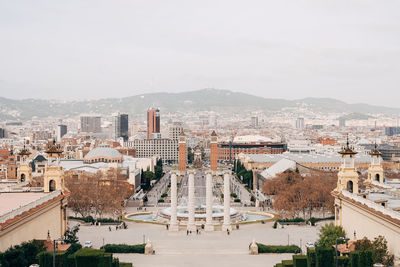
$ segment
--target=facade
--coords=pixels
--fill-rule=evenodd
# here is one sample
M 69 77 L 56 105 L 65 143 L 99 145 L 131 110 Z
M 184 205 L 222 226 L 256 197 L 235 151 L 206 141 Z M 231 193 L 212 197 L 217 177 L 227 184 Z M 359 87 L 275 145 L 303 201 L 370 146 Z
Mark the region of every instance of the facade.
M 122 161 L 122 154 L 117 150 L 113 148 L 107 147 L 96 147 L 87 153 L 84 158 L 84 163 L 95 163 L 99 162 L 110 163 L 121 163 Z
M 80 131 L 86 133 L 101 133 L 101 117 L 99 116 L 81 116 L 80 119 Z
M 127 141 L 129 136 L 129 129 L 128 125 L 129 121 L 128 118 L 128 114 L 124 114 L 116 113 L 118 114 L 114 114 L 112 120 L 112 138 L 113 140 L 117 140 L 118 138 L 122 137 L 124 141 Z
M 381 154 L 382 159 L 388 161 L 392 160 L 394 158 L 399 158 L 400 156 L 400 147 L 388 145 L 389 144 L 380 144 L 382 145 L 378 145 L 376 148 Z M 362 145 L 364 144 L 360 145 L 362 146 L 367 150 L 371 151 L 375 149 L 375 146 L 371 144 Z
M 182 173 L 186 171 L 187 159 L 187 152 L 186 141 L 186 137 L 183 132 L 182 132 L 180 136 L 179 137 L 179 171 Z
M 400 127 L 385 127 L 385 134 L 388 136 L 399 135 L 400 133 Z
M 169 138 L 173 140 L 178 140 L 180 135 L 183 131 L 183 129 L 182 125 L 178 123 L 174 123 L 174 124 L 169 126 Z
M 254 127 L 258 127 L 259 123 L 258 121 L 258 117 L 257 116 L 253 116 L 252 118 L 251 116 L 251 126 Z
M 16 156 L 10 151 L 6 149 L 0 149 L 0 179 L 16 179 L 17 177 L 17 167 Z
M 0 138 L 5 138 L 5 129 L 1 128 L 0 129 Z
M 241 153 L 248 154 L 282 154 L 285 150 L 285 144 L 281 143 L 268 142 L 236 143 L 228 143 L 218 143 L 218 159 L 221 161 L 231 161 Z
M 149 139 L 153 138 L 154 134 L 160 133 L 160 110 L 156 108 L 152 108 L 147 111 L 147 138 Z
M 67 126 L 65 125 L 58 125 L 57 127 L 56 136 L 56 140 L 60 142 L 62 137 L 67 133 Z
M 215 173 L 218 169 L 218 160 L 219 156 L 218 151 L 218 137 L 214 130 L 211 135 L 210 150 L 210 165 L 211 171 Z
M 136 156 L 140 158 L 149 158 L 155 156 L 159 156 L 164 161 L 169 161 L 177 163 L 178 161 L 178 140 L 175 140 L 162 138 L 160 139 L 136 139 L 132 141 L 125 142 L 124 146 L 127 147 L 136 149 Z

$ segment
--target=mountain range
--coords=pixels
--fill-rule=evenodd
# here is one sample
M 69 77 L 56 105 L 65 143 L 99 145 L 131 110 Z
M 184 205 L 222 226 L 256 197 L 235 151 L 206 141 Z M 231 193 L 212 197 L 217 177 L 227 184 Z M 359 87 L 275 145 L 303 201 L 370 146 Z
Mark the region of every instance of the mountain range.
M 109 115 L 114 112 L 118 111 L 133 114 L 143 113 L 150 107 L 158 107 L 164 112 L 192 112 L 210 110 L 218 112 L 239 112 L 256 110 L 271 111 L 278 111 L 285 108 L 294 108 L 301 105 L 307 105 L 308 108 L 319 112 L 327 112 L 369 114 L 400 114 L 400 108 L 393 108 L 360 103 L 356 104 L 349 104 L 342 101 L 330 98 L 307 98 L 295 100 L 275 99 L 261 97 L 243 93 L 217 89 L 203 89 L 199 90 L 179 93 L 152 93 L 120 98 L 109 98 L 94 100 L 64 101 L 32 99 L 15 100 L 0 97 L 0 120 L 28 120 L 34 117 L 38 118 L 53 117 L 64 117 L 77 116 L 84 113 L 92 113 Z

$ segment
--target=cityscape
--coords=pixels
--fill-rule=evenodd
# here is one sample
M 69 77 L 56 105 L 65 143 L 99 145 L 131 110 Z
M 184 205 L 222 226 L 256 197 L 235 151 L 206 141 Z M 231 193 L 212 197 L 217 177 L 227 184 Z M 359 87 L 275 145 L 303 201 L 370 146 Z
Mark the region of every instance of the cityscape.
M 0 267 L 93 267 L 166 266 L 379 267 L 400 266 L 400 120 L 398 64 L 391 61 L 400 58 L 398 27 L 397 3 L 368 2 L 326 3 L 311 0 L 293 4 L 290 14 L 285 14 L 286 5 L 272 1 L 236 4 L 225 0 L 217 3 L 143 3 L 136 1 L 69 3 L 44 1 L 0 4 L 0 63 Z M 285 52 L 292 45 L 305 50 L 295 55 L 311 57 L 307 62 Z M 354 29 L 352 14 L 357 11 L 356 19 L 366 33 Z M 291 56 L 303 77 L 297 76 L 286 56 Z M 335 54 L 335 62 L 314 56 Z M 269 27 L 273 19 L 279 19 L 275 29 Z M 279 63 L 264 65 L 269 61 L 273 62 L 279 54 Z M 290 36 L 284 38 L 279 32 L 286 30 Z M 209 19 L 199 23 L 205 13 Z M 70 38 L 67 42 L 64 35 L 70 31 Z M 211 44 L 204 36 L 216 39 Z M 237 35 L 242 26 L 247 30 Z M 241 47 L 250 44 L 247 50 Z

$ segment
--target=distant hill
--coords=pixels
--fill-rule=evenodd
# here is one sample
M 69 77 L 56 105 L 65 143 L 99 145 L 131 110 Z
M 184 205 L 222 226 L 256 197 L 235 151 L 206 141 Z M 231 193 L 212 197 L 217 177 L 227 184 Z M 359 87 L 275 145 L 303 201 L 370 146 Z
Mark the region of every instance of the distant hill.
M 163 112 L 192 111 L 202 111 L 207 110 L 231 112 L 239 112 L 256 110 L 273 111 L 277 111 L 283 108 L 295 107 L 301 104 L 306 104 L 315 111 L 330 112 L 370 113 L 399 114 L 400 109 L 364 104 L 349 104 L 335 99 L 325 98 L 307 98 L 296 100 L 272 99 L 265 98 L 243 93 L 214 89 L 204 89 L 180 93 L 152 93 L 120 98 L 111 98 L 95 100 L 69 101 L 40 100 L 36 99 L 13 100 L 0 97 L 0 120 L 25 120 L 30 119 L 35 116 L 41 118 L 52 116 L 56 117 L 75 116 L 84 113 L 110 114 L 113 112 L 120 111 L 132 114 L 144 113 L 150 106 L 159 107 Z

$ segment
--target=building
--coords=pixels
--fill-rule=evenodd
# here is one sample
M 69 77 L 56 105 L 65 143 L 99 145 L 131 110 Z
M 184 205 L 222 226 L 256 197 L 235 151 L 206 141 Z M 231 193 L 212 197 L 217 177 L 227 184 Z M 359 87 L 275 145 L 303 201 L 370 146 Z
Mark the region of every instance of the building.
M 59 125 L 57 126 L 56 135 L 56 139 L 59 143 L 60 142 L 62 138 L 67 132 L 67 126 L 65 125 Z
M 211 135 L 210 150 L 210 168 L 212 172 L 216 173 L 218 169 L 218 160 L 219 156 L 218 151 L 218 137 L 214 130 Z
M 164 161 L 168 161 L 178 163 L 178 140 L 169 139 L 163 138 L 158 139 L 136 139 L 132 141 L 125 142 L 123 146 L 137 149 L 136 150 L 136 156 L 140 158 L 147 158 L 155 156 L 159 156 Z
M 258 117 L 257 116 L 253 116 L 252 118 L 251 116 L 251 126 L 254 127 L 258 127 L 259 123 L 258 122 Z
M 388 161 L 398 158 L 400 158 L 400 147 L 388 145 L 389 144 L 381 144 L 376 147 L 376 148 L 381 154 L 383 160 Z M 373 144 L 361 144 L 360 146 L 364 147 L 367 151 L 371 151 L 375 148 Z
M 187 160 L 187 156 L 186 137 L 184 133 L 185 132 L 182 132 L 179 137 L 179 170 L 182 174 L 183 173 L 186 171 Z
M 341 117 L 340 119 L 339 117 L 339 127 L 345 127 L 346 125 L 346 119 Z
M 156 108 L 152 108 L 147 111 L 147 138 L 149 139 L 154 138 L 155 135 L 157 138 L 160 133 L 160 110 Z
M 394 266 L 398 266 L 400 262 L 400 185 L 399 178 L 388 182 L 383 179 L 383 167 L 380 160 L 380 153 L 376 148 L 370 153 L 371 159 L 365 189 L 359 189 L 358 182 L 359 177 L 354 164 L 355 152 L 348 146 L 341 151 L 342 161 L 338 175 L 338 181 L 336 189 L 331 193 L 335 199 L 335 225 L 342 226 L 347 234 L 355 239 L 360 239 L 365 237 L 371 240 L 379 236 L 384 236 L 387 241 L 388 250 L 395 256 Z
M 122 161 L 122 154 L 117 150 L 113 148 L 107 147 L 96 147 L 87 153 L 84 158 L 84 163 L 95 163 L 99 162 L 110 163 L 121 163 Z
M 5 129 L 1 128 L 0 129 L 0 138 L 5 138 Z
M 129 128 L 128 126 L 129 122 L 128 118 L 128 114 L 122 114 L 118 113 L 113 115 L 112 122 L 112 139 L 114 140 L 118 140 L 118 138 L 122 137 L 124 141 L 127 141 L 129 136 Z
M 16 179 L 17 177 L 17 163 L 16 161 L 17 159 L 13 152 L 6 149 L 0 149 L 0 179 Z
M 81 116 L 80 119 L 81 124 L 80 131 L 84 133 L 101 133 L 101 117 L 99 116 L 94 116 L 89 115 L 85 116 Z
M 171 125 L 169 125 L 169 138 L 173 140 L 178 140 L 180 135 L 183 131 L 183 127 L 181 123 L 175 123 Z
M 387 136 L 400 135 L 400 127 L 385 127 L 385 133 Z
M 304 118 L 297 118 L 296 123 L 296 129 L 303 129 L 305 125 L 304 120 Z

